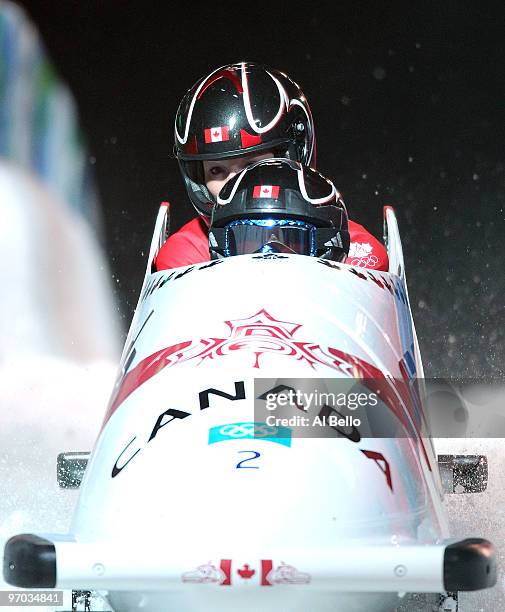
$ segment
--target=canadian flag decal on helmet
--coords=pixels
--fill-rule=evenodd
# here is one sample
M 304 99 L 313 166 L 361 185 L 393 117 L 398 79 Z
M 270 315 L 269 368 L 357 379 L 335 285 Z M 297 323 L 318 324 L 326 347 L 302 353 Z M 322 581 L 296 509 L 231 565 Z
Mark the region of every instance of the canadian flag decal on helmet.
M 272 199 L 278 198 L 279 194 L 280 188 L 279 186 L 265 185 L 259 185 L 254 187 L 253 194 L 253 198 L 274 198 Z
M 205 143 L 212 143 L 217 142 L 228 141 L 229 139 L 228 127 L 224 126 L 220 127 L 215 127 L 209 128 L 204 130 Z

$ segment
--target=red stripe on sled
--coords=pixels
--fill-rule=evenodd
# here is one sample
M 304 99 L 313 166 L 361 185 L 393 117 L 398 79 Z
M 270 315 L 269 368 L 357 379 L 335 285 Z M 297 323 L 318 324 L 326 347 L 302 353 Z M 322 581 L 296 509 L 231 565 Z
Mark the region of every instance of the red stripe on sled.
M 163 369 L 170 361 L 170 356 L 176 354 L 191 345 L 191 341 L 186 341 L 171 346 L 156 352 L 147 358 L 143 360 L 134 368 L 126 374 L 114 392 L 109 405 L 104 421 L 104 425 L 108 421 L 119 405 L 129 397 L 136 389 Z

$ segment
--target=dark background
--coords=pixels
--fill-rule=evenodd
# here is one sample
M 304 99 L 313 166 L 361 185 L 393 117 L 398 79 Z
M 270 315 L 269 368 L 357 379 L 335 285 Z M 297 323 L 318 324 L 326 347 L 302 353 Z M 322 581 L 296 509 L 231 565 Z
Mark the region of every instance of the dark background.
M 501 3 L 470 1 L 437 3 L 334 3 L 254 2 L 78 2 L 68 1 L 55 3 L 20 2 L 37 24 L 53 62 L 75 94 L 90 150 L 90 163 L 94 165 L 105 219 L 105 243 L 126 331 L 138 298 L 158 202 L 167 199 L 171 202 L 173 231 L 194 216 L 172 154 L 173 119 L 180 98 L 195 80 L 221 65 L 243 60 L 265 63 L 287 72 L 306 92 L 316 122 L 318 169 L 337 182 L 353 218 L 381 237 L 383 204 L 396 207 L 404 248 L 411 301 L 427 375 L 503 376 L 505 360 L 505 247 L 505 76 L 505 13 Z M 195 317 L 207 298 L 195 295 Z

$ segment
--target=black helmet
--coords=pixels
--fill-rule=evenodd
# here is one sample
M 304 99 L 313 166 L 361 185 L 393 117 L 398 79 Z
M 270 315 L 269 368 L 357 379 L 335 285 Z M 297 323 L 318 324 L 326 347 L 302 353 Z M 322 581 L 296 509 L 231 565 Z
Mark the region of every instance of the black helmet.
M 336 261 L 345 261 L 350 243 L 347 212 L 343 201 L 333 183 L 314 170 L 287 159 L 269 159 L 256 162 L 228 181 L 219 193 L 212 215 L 209 236 L 209 247 L 212 259 L 249 253 L 294 253 L 319 257 Z
M 189 197 L 198 213 L 208 220 L 216 200 L 205 186 L 202 161 L 242 156 L 263 151 L 273 151 L 276 157 L 284 157 L 315 167 L 315 141 L 313 120 L 306 98 L 296 83 L 280 71 L 249 62 L 244 62 L 223 66 L 197 81 L 183 98 L 176 113 L 175 126 L 175 155 L 178 159 Z

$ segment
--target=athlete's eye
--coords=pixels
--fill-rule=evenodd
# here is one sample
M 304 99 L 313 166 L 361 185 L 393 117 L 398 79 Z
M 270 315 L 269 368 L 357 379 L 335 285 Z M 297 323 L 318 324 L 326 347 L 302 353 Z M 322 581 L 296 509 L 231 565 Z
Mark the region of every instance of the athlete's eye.
M 215 177 L 223 174 L 226 172 L 224 168 L 220 166 L 212 166 L 208 171 L 211 176 Z

